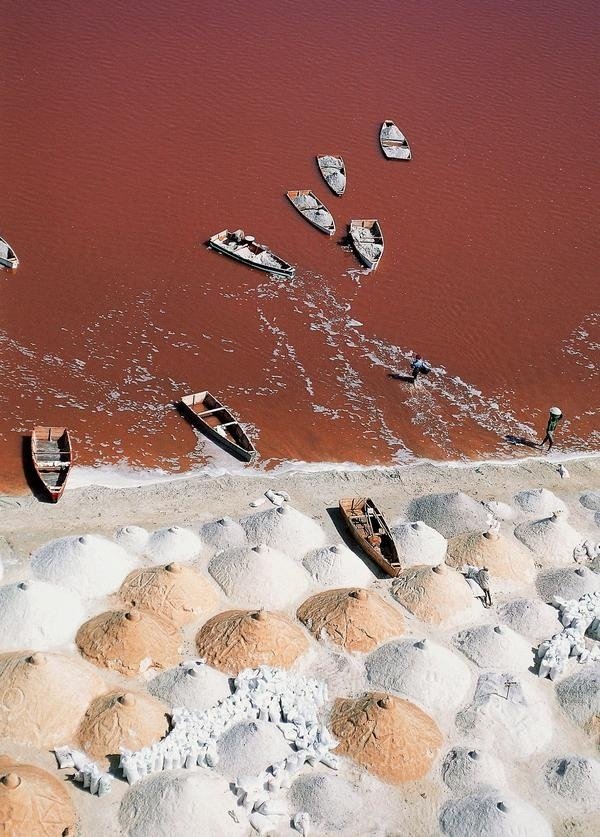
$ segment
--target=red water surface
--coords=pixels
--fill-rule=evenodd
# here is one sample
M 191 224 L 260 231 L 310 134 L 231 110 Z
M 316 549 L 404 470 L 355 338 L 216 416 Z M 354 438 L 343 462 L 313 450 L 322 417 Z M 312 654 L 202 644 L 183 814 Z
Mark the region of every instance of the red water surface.
M 506 443 L 504 435 L 533 436 L 544 429 L 547 407 L 557 403 L 567 416 L 557 439 L 562 450 L 600 449 L 598 372 L 600 356 L 598 103 L 600 6 L 591 0 L 380 2 L 195 2 L 4 2 L 2 6 L 1 142 L 2 200 L 0 231 L 21 257 L 19 270 L 0 274 L 0 489 L 22 490 L 21 438 L 35 423 L 69 425 L 75 438 L 79 464 L 118 463 L 182 471 L 213 460 L 213 446 L 197 438 L 170 405 L 179 394 L 209 388 L 246 420 L 266 465 L 289 459 L 389 463 L 413 455 L 441 458 L 519 456 L 530 449 Z M 211 233 L 240 226 L 297 266 L 293 282 L 260 274 L 205 248 Z M 367 275 L 343 241 L 349 218 L 378 217 L 387 245 L 378 271 Z M 331 240 L 304 222 L 283 197 L 293 188 L 312 188 L 333 212 L 339 230 Z M 410 139 L 414 158 L 409 164 L 385 160 L 378 146 L 379 125 L 386 118 L 395 120 Z M 341 200 L 328 191 L 315 166 L 314 154 L 343 154 L 348 170 L 348 190 Z M 415 349 L 436 367 L 422 387 L 416 389 L 389 374 L 405 371 Z

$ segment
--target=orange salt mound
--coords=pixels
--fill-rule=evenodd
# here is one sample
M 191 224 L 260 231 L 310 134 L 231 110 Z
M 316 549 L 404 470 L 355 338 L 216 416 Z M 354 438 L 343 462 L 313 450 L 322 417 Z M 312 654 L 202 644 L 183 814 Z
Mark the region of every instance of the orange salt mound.
M 330 723 L 331 730 L 339 742 L 336 752 L 350 757 L 384 781 L 397 784 L 422 778 L 428 773 L 443 741 L 443 736 L 434 720 L 418 707 L 407 700 L 389 695 L 383 692 L 370 692 L 357 699 L 337 699 L 334 705 Z
M 236 675 L 244 668 L 268 665 L 286 668 L 292 665 L 309 647 L 308 639 L 301 629 L 284 616 L 267 611 L 231 610 L 218 614 L 207 621 L 197 634 L 196 643 L 198 652 L 208 664 L 228 674 Z
M 179 629 L 171 621 L 140 610 L 121 610 L 102 613 L 82 625 L 77 633 L 76 642 L 81 651 L 86 657 L 97 665 L 118 671 L 127 676 L 134 677 L 151 667 L 164 668 L 178 664 L 181 651 L 182 637 Z
M 318 639 L 324 634 L 333 642 L 351 651 L 368 652 L 384 641 L 404 633 L 404 619 L 398 611 L 375 593 L 362 589 L 343 588 L 324 591 L 309 598 L 298 608 L 297 616 Z
M 0 817 L 1 833 L 15 837 L 71 837 L 75 835 L 76 812 L 65 785 L 46 771 L 33 765 L 17 763 L 7 756 L 0 756 Z
M 480 608 L 464 578 L 460 573 L 444 564 L 433 566 L 415 566 L 402 571 L 393 581 L 392 595 L 413 614 L 424 621 L 437 624 L 479 614 Z
M 160 566 L 155 566 L 134 571 L 127 576 L 119 591 L 120 598 L 130 607 L 139 608 L 169 619 L 180 625 L 192 622 L 202 614 L 212 610 L 218 602 L 218 595 L 208 580 L 192 567 L 176 563 Z
M 21 652 L 0 655 L 0 736 L 40 748 L 59 746 L 71 740 L 79 723 L 92 699 L 104 691 L 106 686 L 96 670 L 78 658 L 57 653 Z
M 535 573 L 535 567 L 531 554 L 527 552 L 516 539 L 510 539 L 501 534 L 493 532 L 471 533 L 459 535 L 449 541 L 446 562 L 449 566 L 459 569 L 465 564 L 480 567 L 486 566 L 492 579 L 497 578 L 511 580 L 523 583 L 533 580 Z
M 109 763 L 107 757 L 111 755 L 118 755 L 120 747 L 136 750 L 149 745 L 160 739 L 168 732 L 169 726 L 167 715 L 168 707 L 160 701 L 148 695 L 121 691 L 114 691 L 98 698 L 92 702 L 82 720 L 77 733 L 77 740 L 79 744 L 92 759 L 100 763 L 102 767 L 107 767 Z

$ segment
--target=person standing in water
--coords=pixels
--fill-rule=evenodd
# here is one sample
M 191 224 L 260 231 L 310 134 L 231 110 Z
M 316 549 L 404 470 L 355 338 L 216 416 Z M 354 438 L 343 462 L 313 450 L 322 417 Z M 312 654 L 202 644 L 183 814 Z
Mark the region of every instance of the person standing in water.
M 543 447 L 546 442 L 548 443 L 548 453 L 551 449 L 554 442 L 554 433 L 558 424 L 563 417 L 562 411 L 558 407 L 552 406 L 549 411 L 549 417 L 546 430 L 546 434 L 543 440 L 537 446 Z
M 411 364 L 411 370 L 413 378 L 413 383 L 416 384 L 419 375 L 427 375 L 431 371 L 431 367 L 429 363 L 423 359 L 421 355 L 416 354 Z

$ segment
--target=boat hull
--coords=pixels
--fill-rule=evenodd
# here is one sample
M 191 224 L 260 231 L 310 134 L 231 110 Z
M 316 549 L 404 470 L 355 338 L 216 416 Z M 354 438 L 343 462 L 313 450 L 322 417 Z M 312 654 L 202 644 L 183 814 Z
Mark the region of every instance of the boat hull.
M 235 260 L 240 263 L 252 268 L 259 270 L 266 273 L 284 276 L 289 278 L 293 278 L 295 270 L 292 266 L 279 268 L 258 264 L 237 254 L 217 241 L 210 239 L 209 246 L 219 252 Z
M 181 415 L 194 427 L 205 435 L 220 447 L 241 461 L 250 462 L 256 458 L 257 452 L 233 414 L 223 405 L 211 396 L 213 405 L 209 409 L 217 411 L 220 416 L 228 422 L 234 422 L 239 427 L 239 431 L 247 446 L 241 445 L 222 435 L 198 414 L 183 398 L 176 402 L 176 406 Z M 194 395 L 186 398 L 194 398 Z
M 366 554 L 390 577 L 395 577 L 399 575 L 401 568 L 395 544 L 388 526 L 380 512 L 369 498 L 344 498 L 339 501 L 340 511 L 349 532 Z M 376 514 L 378 523 L 375 532 L 382 538 L 382 542 L 389 551 L 390 557 L 395 560 L 388 560 L 382 552 L 370 543 L 357 524 L 356 518 L 363 517 L 373 517 L 365 512 L 367 508 L 372 509 Z M 363 510 L 362 515 L 359 509 Z
M 326 155 L 318 155 L 316 159 L 319 170 L 324 180 L 333 193 L 339 197 L 344 195 L 346 187 L 346 168 L 342 157 L 335 158 L 340 161 L 340 166 L 330 166 L 322 162 L 322 157 L 328 156 Z M 337 171 L 342 179 L 343 178 L 341 187 L 335 188 L 327 177 L 328 173 L 332 174 Z M 335 155 L 329 155 L 333 157 Z
M 357 255 L 363 264 L 370 270 L 376 269 L 383 255 L 384 245 L 383 235 L 379 223 L 375 220 L 370 221 L 351 221 L 349 229 L 350 240 Z M 367 251 L 363 248 L 364 241 L 362 241 L 357 230 L 365 229 L 370 230 L 372 239 L 370 243 L 379 245 L 381 250 L 376 258 L 371 257 Z
M 51 503 L 56 503 L 63 495 L 71 468 L 73 458 L 70 435 L 66 428 L 36 427 L 32 433 L 31 440 L 31 456 L 32 466 L 45 496 Z
M 296 205 L 294 198 L 301 193 L 296 193 L 288 192 L 286 196 L 296 211 L 310 224 L 321 232 L 329 236 L 335 235 L 335 223 L 331 214 L 325 205 L 311 192 L 307 192 L 304 194 L 309 194 L 316 200 L 318 205 L 314 208 L 315 210 L 320 209 L 324 210 L 331 217 L 332 221 L 331 225 L 326 226 L 320 224 L 307 215 L 305 210 Z

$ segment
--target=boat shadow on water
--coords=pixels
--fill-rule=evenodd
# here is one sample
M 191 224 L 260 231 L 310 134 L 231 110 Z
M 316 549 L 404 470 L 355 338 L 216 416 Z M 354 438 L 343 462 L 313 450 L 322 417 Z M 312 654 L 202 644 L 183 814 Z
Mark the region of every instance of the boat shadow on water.
M 340 537 L 344 544 L 357 556 L 374 575 L 377 579 L 384 579 L 388 577 L 378 565 L 367 556 L 357 544 L 355 539 L 349 534 L 347 526 L 338 506 L 334 507 L 328 507 L 326 510 Z
M 30 491 L 37 500 L 42 503 L 53 504 L 39 478 L 33 466 L 32 457 L 32 443 L 30 434 L 21 436 L 21 450 L 23 473 Z

